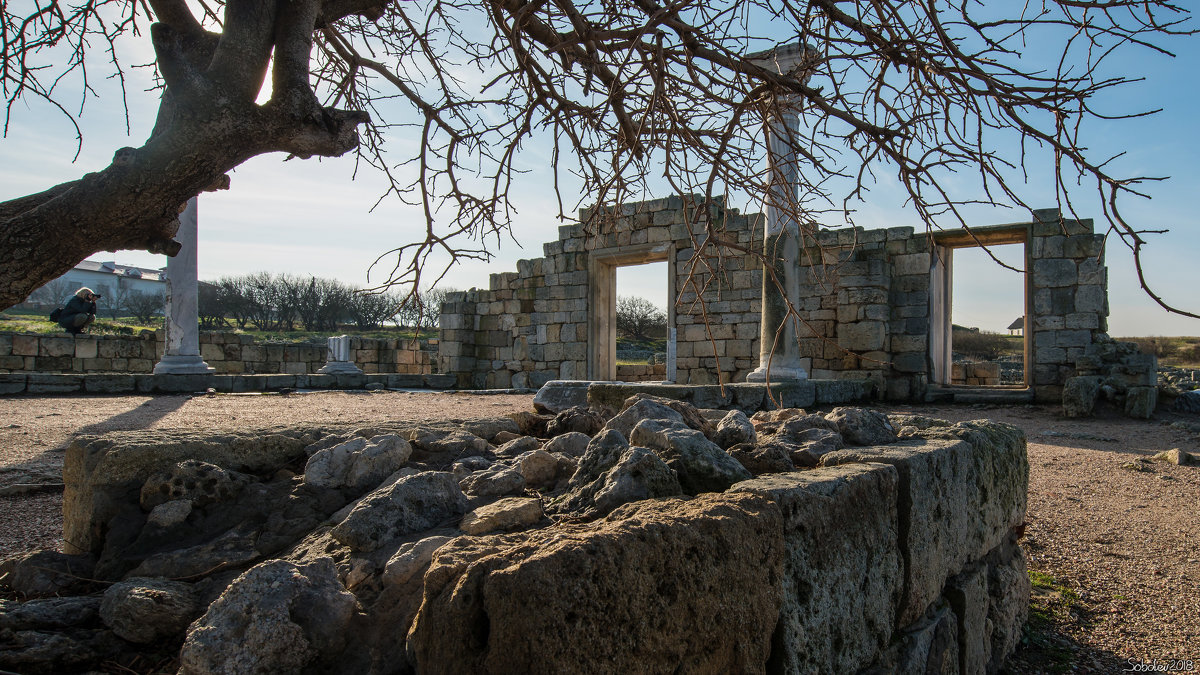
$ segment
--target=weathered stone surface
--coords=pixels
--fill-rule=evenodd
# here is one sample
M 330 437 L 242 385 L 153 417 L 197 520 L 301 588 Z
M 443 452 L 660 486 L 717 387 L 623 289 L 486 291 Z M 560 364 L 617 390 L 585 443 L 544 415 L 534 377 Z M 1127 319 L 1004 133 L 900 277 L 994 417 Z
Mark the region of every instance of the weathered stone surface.
M 525 411 L 520 411 L 508 414 L 510 418 L 518 425 L 519 434 L 537 437 L 546 437 L 546 425 L 552 417 L 541 415 Z
M 749 495 L 707 495 L 690 501 L 664 500 L 625 506 L 594 527 L 567 526 L 544 532 L 477 539 L 464 538 L 440 549 L 425 579 L 425 599 L 410 634 L 409 647 L 419 673 L 628 672 L 763 672 L 771 647 L 770 637 L 780 611 L 776 584 L 782 569 L 782 530 L 777 509 L 764 499 Z
M 331 671 L 346 643 L 349 625 L 357 609 L 356 599 L 340 585 L 332 560 L 324 559 L 306 565 L 299 565 L 277 560 L 258 565 L 239 577 L 190 628 L 180 654 L 180 675 L 228 675 L 244 673 L 299 672 L 325 665 L 326 672 Z
M 101 598 L 92 596 L 81 596 L 77 597 L 51 597 L 23 602 L 0 600 L 0 632 L 6 631 L 61 629 L 87 625 L 94 622 L 99 616 Z
M 45 550 L 11 557 L 0 563 L 0 584 L 14 592 L 24 596 L 35 597 L 59 594 L 84 585 L 93 577 L 93 572 L 96 565 L 96 557 L 90 554 L 74 555 Z
M 378 490 L 365 497 L 331 532 L 334 539 L 356 551 L 372 551 L 400 536 L 432 528 L 466 511 L 466 500 L 453 474 L 446 472 L 424 472 L 397 480 L 393 485 Z
M 110 521 L 129 505 L 138 503 L 140 490 L 151 475 L 167 471 L 185 460 L 198 458 L 229 471 L 244 473 L 270 472 L 306 456 L 303 449 L 314 441 L 309 429 L 295 428 L 216 434 L 187 430 L 110 432 L 100 437 L 82 436 L 70 442 L 64 462 L 64 548 L 69 553 L 97 552 L 102 548 Z
M 524 479 L 526 485 L 535 488 L 553 484 L 558 479 L 559 463 L 558 458 L 543 449 L 537 449 L 525 453 L 516 458 L 514 466 Z
M 1151 459 L 1158 461 L 1184 466 L 1196 464 L 1198 463 L 1196 455 L 1189 453 L 1178 448 L 1177 448 L 1155 454 Z
M 554 453 L 559 453 L 574 457 L 582 457 L 591 439 L 587 434 L 576 432 L 568 432 L 551 438 L 543 447 L 547 452 Z
M 667 466 L 674 470 L 685 493 L 694 495 L 704 492 L 722 492 L 735 483 L 753 477 L 744 466 L 697 430 L 662 426 L 651 419 L 642 421 L 634 428 L 630 440 L 632 444 L 649 448 L 661 457 Z
M 202 507 L 217 502 L 232 500 L 252 479 L 248 476 L 199 460 L 189 459 L 178 463 L 168 471 L 155 474 L 146 480 L 141 490 L 141 508 L 148 510 L 167 501 L 186 500 L 194 507 Z
M 1182 392 L 1176 399 L 1173 405 L 1173 410 L 1180 412 L 1200 413 L 1200 389 L 1188 392 Z
M 779 672 L 855 672 L 880 656 L 888 644 L 903 585 L 903 564 L 897 536 L 899 516 L 897 506 L 899 475 L 893 467 L 877 464 L 856 464 L 760 477 L 732 487 L 734 493 L 748 492 L 765 496 L 778 505 L 784 517 L 785 561 L 782 579 L 783 603 L 774 659 Z
M 551 380 L 540 387 L 532 402 L 536 410 L 543 413 L 557 414 L 569 408 L 577 406 L 587 406 L 587 390 L 590 383 L 586 382 L 559 380 Z
M 101 620 L 119 637 L 140 644 L 150 644 L 163 639 L 171 639 L 181 634 L 200 613 L 199 597 L 191 584 L 159 578 L 131 578 L 114 584 L 105 591 L 100 609 Z
M 762 474 L 786 472 L 794 470 L 795 466 L 789 449 L 779 444 L 768 444 L 757 446 L 748 443 L 732 447 L 728 450 L 729 454 L 740 463 L 751 473 L 757 476 Z M 811 464 L 815 466 L 816 462 L 815 457 Z
M 412 446 L 397 434 L 387 434 L 369 439 L 357 438 L 334 447 L 318 451 L 309 458 L 304 470 L 304 481 L 318 487 L 339 489 L 344 488 L 356 494 L 375 488 L 385 479 L 400 469 L 412 454 Z
M 467 456 L 488 454 L 492 448 L 486 440 L 474 434 L 460 430 L 426 430 L 409 438 L 419 459 L 427 459 L 431 456 L 459 458 Z
M 391 585 L 402 585 L 407 583 L 418 574 L 423 574 L 428 567 L 436 550 L 453 538 L 449 536 L 436 535 L 402 545 L 386 564 L 382 577 L 383 583 Z
M 499 457 L 515 457 L 523 453 L 541 448 L 542 442 L 531 436 L 522 436 L 504 443 L 494 451 L 495 455 Z
M 1098 376 L 1080 376 L 1067 379 L 1064 384 L 1062 399 L 1064 414 L 1068 417 L 1086 417 L 1092 414 L 1099 392 L 1103 378 Z
M 469 535 L 477 535 L 489 532 L 519 529 L 536 523 L 542 516 L 542 508 L 539 499 L 514 497 L 499 500 L 468 513 L 459 524 L 459 529 Z
M 992 627 L 987 619 L 990 602 L 987 585 L 987 565 L 981 563 L 969 567 L 947 583 L 945 596 L 957 619 L 959 634 L 959 659 L 958 670 L 962 673 L 985 673 L 991 657 L 991 641 Z
M 739 410 L 734 410 L 725 415 L 718 423 L 712 438 L 717 445 L 726 450 L 741 443 L 747 443 L 754 444 L 757 440 L 757 435 L 753 425 L 745 414 Z
M 987 667 L 987 673 L 996 673 L 1020 643 L 1030 604 L 1031 587 L 1023 551 L 1017 543 L 1014 536 L 992 551 L 986 559 L 988 577 L 987 582 L 989 601 L 987 620 L 991 627 L 991 651 Z
M 900 611 L 900 626 L 915 622 L 941 593 L 947 579 L 961 572 L 968 560 L 978 560 L 1007 540 L 1013 527 L 1024 521 L 1028 475 L 1024 433 L 1009 425 L 985 421 L 974 421 L 926 430 L 923 438 L 904 441 L 890 446 L 839 450 L 821 458 L 822 466 L 833 466 L 856 462 L 877 462 L 895 465 L 900 477 L 900 502 L 908 507 L 900 514 L 905 540 L 900 543 L 908 558 L 906 588 Z
M 496 464 L 486 469 L 473 473 L 462 479 L 459 483 L 461 490 L 467 495 L 473 498 L 480 497 L 490 497 L 519 494 L 524 491 L 526 485 L 524 476 L 515 468 L 502 464 Z
M 643 420 L 650 419 L 674 421 L 686 427 L 686 422 L 680 413 L 663 404 L 651 399 L 641 399 L 612 418 L 605 424 L 600 434 L 612 430 L 619 432 L 624 438 L 629 439 L 635 426 Z
M 569 491 L 550 504 L 549 510 L 554 513 L 590 516 L 602 515 L 620 504 L 649 498 L 682 494 L 676 473 L 655 454 L 643 448 L 631 448 L 623 436 L 617 430 L 608 430 L 598 435 L 591 441 L 574 474 L 568 482 Z
M 655 402 L 672 409 L 680 415 L 687 426 L 702 432 L 707 436 L 711 436 L 716 431 L 712 424 L 700 412 L 696 406 L 681 400 L 657 396 L 646 393 L 637 393 L 625 400 L 621 408 L 622 412 L 636 405 L 638 401 L 647 400 Z
M 103 661 L 120 653 L 125 644 L 109 630 L 78 628 L 64 631 L 19 630 L 0 636 L 0 669 L 25 675 L 53 675 L 93 671 Z
M 833 422 L 837 425 L 837 429 L 847 443 L 861 446 L 886 444 L 894 442 L 896 438 L 895 430 L 883 414 L 873 410 L 858 408 L 838 407 L 824 417 L 828 420 Z
M 577 432 L 590 436 L 595 434 L 604 426 L 605 422 L 599 412 L 585 405 L 578 405 L 559 412 L 554 418 L 547 423 L 546 434 L 552 437 L 571 432 Z
M 933 673 L 951 674 L 959 672 L 958 635 L 957 617 L 949 607 L 941 606 L 928 617 L 924 617 L 899 634 L 886 653 L 869 673 L 887 673 L 895 675 L 927 675 Z
M 1142 419 L 1151 419 L 1157 404 L 1157 386 L 1136 386 L 1126 389 L 1124 411 L 1126 416 Z
M 147 523 L 165 529 L 183 523 L 193 510 L 192 502 L 187 499 L 177 499 L 164 502 L 152 508 L 147 516 Z
M 605 514 L 624 504 L 654 498 L 678 495 L 683 492 L 676 472 L 652 451 L 639 447 L 629 447 L 618 459 L 615 465 L 597 481 L 594 487 L 593 508 L 584 514 L 589 516 Z

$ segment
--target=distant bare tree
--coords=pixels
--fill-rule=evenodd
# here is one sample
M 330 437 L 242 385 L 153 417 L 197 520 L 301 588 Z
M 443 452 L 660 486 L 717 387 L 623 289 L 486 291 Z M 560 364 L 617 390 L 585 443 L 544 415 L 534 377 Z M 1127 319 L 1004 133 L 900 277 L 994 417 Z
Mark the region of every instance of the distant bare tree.
M 165 296 L 161 293 L 155 293 L 133 290 L 126 293 L 124 306 L 126 311 L 144 325 L 153 323 L 156 317 L 164 315 L 165 309 Z
M 618 332 L 629 337 L 637 339 L 644 339 L 651 337 L 650 333 L 656 329 L 661 329 L 665 327 L 667 318 L 665 313 L 651 302 L 645 298 L 633 296 L 621 296 L 617 298 L 616 309 L 616 323 Z

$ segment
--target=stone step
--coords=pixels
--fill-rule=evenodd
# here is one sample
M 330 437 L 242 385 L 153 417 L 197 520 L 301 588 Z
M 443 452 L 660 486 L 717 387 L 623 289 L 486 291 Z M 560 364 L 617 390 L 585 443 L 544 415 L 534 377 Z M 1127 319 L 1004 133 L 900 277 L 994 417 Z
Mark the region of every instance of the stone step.
M 974 387 L 953 386 L 948 387 L 929 387 L 924 400 L 930 403 L 982 404 L 1020 404 L 1031 403 L 1035 400 L 1032 388 L 1019 389 L 1015 388 Z

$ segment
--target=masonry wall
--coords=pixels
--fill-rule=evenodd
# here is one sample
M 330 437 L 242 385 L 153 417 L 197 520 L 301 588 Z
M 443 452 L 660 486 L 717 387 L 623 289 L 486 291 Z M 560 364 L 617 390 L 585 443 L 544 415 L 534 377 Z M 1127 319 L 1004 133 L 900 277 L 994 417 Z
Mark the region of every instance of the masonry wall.
M 761 249 L 761 219 L 718 206 L 709 213 L 698 213 L 690 198 L 674 197 L 579 213 L 582 224 L 559 227 L 559 240 L 543 245 L 544 257 L 518 261 L 518 271 L 492 275 L 489 287 L 452 294 L 442 306 L 439 360 L 441 372 L 457 374 L 460 387 L 482 388 L 537 387 L 552 379 L 589 379 L 589 322 L 595 318 L 589 302 L 590 281 L 602 256 L 643 249 L 666 260 L 679 299 L 673 310 L 677 336 L 677 382 L 705 384 L 740 381 L 757 365 L 761 272 L 754 257 L 743 252 Z M 707 225 L 733 246 L 703 245 Z M 721 271 L 715 276 L 706 265 Z
M 658 246 L 667 251 L 675 292 L 673 325 L 677 328 L 677 384 L 740 382 L 757 366 L 762 280 L 759 262 L 749 251 L 761 250 L 762 217 L 719 207 L 706 214 L 697 214 L 688 198 L 675 197 L 580 213 L 581 224 L 560 227 L 558 240 L 544 245 L 545 257 L 519 261 L 517 272 L 492 275 L 490 289 L 455 293 L 443 307 L 439 370 L 456 375 L 460 387 L 538 387 L 550 380 L 609 379 L 595 367 L 597 345 L 589 345 L 589 323 L 601 319 L 590 304 L 602 260 L 612 251 Z M 813 379 L 870 381 L 881 398 L 903 400 L 923 399 L 933 379 L 931 336 L 937 301 L 932 288 L 938 252 L 964 246 L 962 233 L 917 233 L 911 226 L 883 229 L 848 228 L 805 234 L 799 261 L 804 280 L 797 307 L 805 323 L 799 332 L 802 363 Z M 1043 210 L 1028 223 L 975 229 L 1022 241 L 1026 247 L 1030 353 L 1029 385 L 1039 401 L 1059 401 L 1064 382 L 1076 373 L 1076 362 L 1093 343 L 1106 340 L 1107 280 L 1103 257 L 1103 236 L 1094 233 L 1091 220 L 1060 220 L 1058 210 Z M 722 240 L 697 249 L 709 223 Z M 973 377 L 962 384 L 995 384 L 995 378 Z M 646 374 L 617 370 L 620 378 L 647 379 Z
M 164 351 L 163 333 L 148 330 L 132 336 L 0 333 L 0 373 L 41 372 L 70 373 L 150 373 Z M 199 338 L 201 356 L 219 374 L 312 374 L 326 364 L 326 346 L 311 344 L 279 344 L 257 343 L 251 335 L 223 332 L 202 332 Z M 435 354 L 419 341 L 353 338 L 351 350 L 356 364 L 367 374 L 428 374 L 433 372 Z
M 1035 211 L 1035 222 L 1030 224 L 1029 253 L 1031 260 L 1032 321 L 1031 326 L 1033 354 L 1032 383 L 1037 401 L 1057 402 L 1062 399 L 1064 382 L 1076 373 L 1076 361 L 1085 354 L 1093 343 L 1107 342 L 1107 318 L 1109 311 L 1107 296 L 1107 271 L 1104 261 L 1104 235 L 1095 234 L 1091 220 L 1059 220 L 1058 210 Z

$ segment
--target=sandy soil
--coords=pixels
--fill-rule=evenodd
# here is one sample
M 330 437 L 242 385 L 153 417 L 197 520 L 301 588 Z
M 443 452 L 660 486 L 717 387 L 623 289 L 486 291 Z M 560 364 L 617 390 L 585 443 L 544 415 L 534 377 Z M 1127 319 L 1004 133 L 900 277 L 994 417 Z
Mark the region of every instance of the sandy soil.
M 1020 426 L 1029 439 L 1030 477 L 1028 524 L 1023 542 L 1035 580 L 1035 616 L 1021 649 L 1011 663 L 1009 672 L 1119 672 L 1137 665 L 1183 658 L 1200 668 L 1200 468 L 1144 461 L 1153 454 L 1172 448 L 1200 452 L 1200 418 L 1164 414 L 1152 421 L 1134 421 L 1103 411 L 1093 420 L 1061 419 L 1058 409 L 1032 406 L 890 406 L 888 412 L 912 412 L 953 420 L 988 418 Z M 0 398 L 0 496 L 0 536 L 0 558 L 17 552 L 61 545 L 61 495 L 59 487 L 63 451 L 73 435 L 130 429 L 211 428 L 253 428 L 295 423 L 462 419 L 532 409 L 530 396 L 411 392 L 321 392 L 312 394 Z M 42 485 L 31 491 L 13 485 Z

